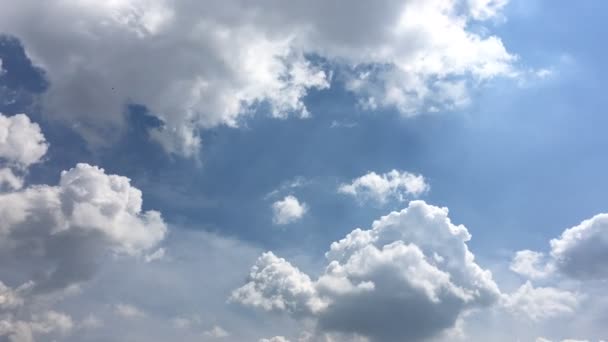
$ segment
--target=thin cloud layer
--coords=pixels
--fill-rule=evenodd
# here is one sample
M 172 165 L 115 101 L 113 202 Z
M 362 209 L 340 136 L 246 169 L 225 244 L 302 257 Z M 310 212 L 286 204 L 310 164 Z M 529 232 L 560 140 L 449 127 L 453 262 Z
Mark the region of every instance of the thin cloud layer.
M 374 109 L 384 107 L 395 108 L 405 115 L 460 107 L 469 103 L 469 89 L 479 83 L 497 76 L 514 76 L 516 56 L 508 52 L 499 37 L 472 31 L 470 27 L 499 16 L 506 0 L 385 0 L 371 4 L 365 1 L 330 3 L 325 1 L 287 2 L 278 1 L 254 2 L 238 0 L 223 1 L 221 5 L 211 1 L 136 0 L 101 2 L 86 0 L 68 2 L 56 0 L 41 2 L 28 0 L 3 7 L 0 17 L 0 31 L 17 36 L 24 44 L 28 55 L 45 70 L 51 86 L 44 96 L 44 107 L 50 118 L 71 123 L 92 143 L 102 144 L 124 129 L 125 104 L 141 103 L 164 122 L 164 127 L 152 134 L 168 151 L 187 156 L 194 156 L 202 144 L 198 130 L 224 124 L 234 126 L 262 104 L 267 104 L 271 116 L 281 118 L 289 116 L 306 117 L 310 115 L 303 99 L 311 89 L 328 89 L 332 74 L 339 74 L 347 89 L 355 94 L 363 108 Z M 318 60 L 327 61 L 321 69 Z
M 470 309 L 490 306 L 499 299 L 500 292 L 490 272 L 481 268 L 467 246 L 470 235 L 465 227 L 452 224 L 446 208 L 435 207 L 420 201 L 414 201 L 404 210 L 387 215 L 374 222 L 371 230 L 356 229 L 341 240 L 333 243 L 326 255 L 328 264 L 323 274 L 315 281 L 285 260 L 269 252 L 262 255 L 252 269 L 247 283 L 232 293 L 231 301 L 269 311 L 281 311 L 300 318 L 315 318 L 319 332 L 335 332 L 365 336 L 377 341 L 398 340 L 421 340 L 435 336 L 454 326 L 461 314 Z

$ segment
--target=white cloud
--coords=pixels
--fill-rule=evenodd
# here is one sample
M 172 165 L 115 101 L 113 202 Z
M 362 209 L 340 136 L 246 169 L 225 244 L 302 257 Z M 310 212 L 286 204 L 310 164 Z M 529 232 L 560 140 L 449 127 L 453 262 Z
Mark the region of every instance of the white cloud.
M 132 305 L 123 303 L 118 303 L 117 305 L 116 303 L 114 310 L 116 314 L 122 317 L 131 319 L 134 318 L 141 318 L 146 316 L 146 314 L 140 309 Z
M 283 118 L 291 114 L 302 118 L 309 115 L 303 99 L 310 89 L 328 88 L 331 72 L 343 72 L 349 88 L 369 108 L 394 107 L 406 115 L 467 105 L 469 88 L 495 76 L 513 76 L 515 56 L 508 52 L 499 37 L 479 34 L 470 30 L 471 23 L 498 17 L 507 0 L 383 0 L 371 6 L 365 1 L 330 3 L 322 0 L 253 2 L 240 0 L 223 1 L 221 6 L 211 1 L 133 0 L 102 2 L 88 0 L 72 1 L 50 0 L 41 5 L 39 1 L 25 0 L 3 9 L 0 15 L 0 31 L 15 35 L 21 39 L 33 61 L 45 69 L 51 85 L 44 98 L 44 107 L 50 118 L 71 123 L 92 143 L 103 143 L 110 133 L 119 132 L 124 128 L 124 104 L 128 102 L 142 103 L 166 123 L 165 129 L 153 134 L 170 151 L 192 157 L 201 145 L 198 130 L 224 124 L 235 126 L 261 102 L 269 103 L 270 116 Z M 307 60 L 306 55 L 316 55 L 328 61 L 324 72 Z M 29 20 L 34 17 L 46 20 Z
M 300 202 L 295 196 L 289 195 L 282 200 L 277 201 L 272 204 L 273 216 L 273 221 L 275 224 L 282 225 L 292 223 L 302 218 L 308 211 L 308 207 L 306 203 Z
M 556 268 L 563 273 L 574 278 L 581 279 L 608 279 L 608 214 L 598 214 L 590 219 L 583 221 L 577 226 L 565 230 L 560 237 L 550 241 L 551 249 L 551 255 L 554 260 Z
M 221 327 L 217 325 L 216 325 L 211 328 L 211 329 L 204 332 L 203 334 L 206 336 L 214 338 L 221 338 L 228 337 L 230 334 L 225 330 Z
M 9 315 L 0 316 L 0 338 L 5 338 L 11 342 L 34 342 L 36 336 L 45 335 L 57 335 L 64 336 L 70 333 L 75 326 L 71 317 L 63 313 L 51 310 L 39 314 L 37 313 L 32 314 L 31 320 L 25 320 L 15 319 Z
M 583 221 L 579 225 L 564 230 L 560 236 L 550 241 L 551 250 L 548 258 L 541 253 L 527 250 L 517 252 L 511 266 L 511 270 L 532 278 L 542 278 L 557 272 L 571 278 L 583 281 L 608 279 L 608 222 L 608 214 L 602 213 Z
M 164 258 L 166 252 L 164 248 L 160 248 L 150 254 L 148 254 L 144 256 L 144 260 L 147 262 L 152 262 L 158 260 L 160 260 Z
M 322 331 L 362 335 L 378 340 L 419 340 L 435 336 L 452 327 L 463 312 L 469 309 L 486 307 L 497 301 L 500 293 L 489 272 L 478 266 L 466 243 L 471 238 L 465 226 L 451 224 L 447 209 L 431 206 L 421 201 L 412 201 L 408 208 L 385 216 L 374 222 L 371 230 L 355 229 L 343 239 L 333 243 L 326 255 L 328 264 L 324 272 L 317 280 L 313 280 L 294 266 L 270 252 L 263 254 L 252 269 L 247 283 L 232 293 L 231 300 L 242 304 L 267 310 L 288 312 L 296 317 L 310 317 L 316 320 L 318 328 Z
M 0 253 L 3 257 L 7 266 L 15 264 L 15 272 L 37 274 L 35 280 L 37 287 L 50 289 L 61 288 L 87 279 L 95 269 L 99 258 L 107 252 L 132 255 L 139 255 L 155 247 L 166 236 L 167 228 L 158 211 L 142 211 L 142 192 L 131 186 L 128 178 L 115 175 L 106 175 L 103 169 L 85 164 L 78 164 L 75 168 L 62 172 L 58 186 L 32 186 L 16 192 L 0 193 Z M 36 244 L 36 249 L 26 248 L 29 244 Z
M 517 273 L 532 279 L 540 279 L 546 277 L 552 273 L 552 266 L 546 263 L 544 254 L 529 250 L 517 251 L 511 263 L 510 268 L 513 272 Z
M 260 339 L 259 342 L 290 342 L 288 339 L 282 336 L 274 336 L 276 337 L 266 338 Z
M 3 161 L 10 166 L 21 168 L 26 168 L 31 165 L 38 162 L 45 155 L 48 148 L 48 144 L 40 130 L 38 124 L 31 122 L 29 118 L 23 114 L 19 114 L 9 117 L 5 116 L 0 113 L 0 161 Z
M 0 311 L 11 309 L 18 307 L 23 305 L 23 299 L 18 292 L 11 288 L 6 285 L 0 281 Z
M 167 233 L 167 226 L 157 211 L 142 211 L 142 192 L 131 186 L 128 178 L 116 175 L 107 175 L 103 169 L 83 163 L 61 173 L 58 185 L 33 185 L 23 188 L 22 179 L 12 172 L 26 173 L 29 166 L 40 161 L 46 152 L 48 145 L 37 124 L 31 122 L 27 116 L 21 114 L 11 117 L 0 116 L 0 159 L 7 167 L 1 170 L 0 183 L 10 182 L 8 189 L 0 189 L 0 257 L 3 263 L 0 285 L 0 339 L 12 341 L 34 341 L 40 336 L 44 336 L 49 340 L 71 334 L 76 325 L 69 315 L 47 308 L 66 297 L 79 294 L 81 283 L 91 278 L 100 264 L 109 256 L 142 255 L 158 245 Z M 79 326 L 90 328 L 101 325 L 89 316 Z M 23 284 L 16 287 L 5 286 L 6 278 L 10 284 Z M 127 306 L 117 308 L 123 313 L 128 313 Z
M 338 192 L 354 196 L 363 199 L 371 199 L 383 204 L 391 198 L 401 201 L 405 201 L 408 197 L 416 197 L 428 191 L 430 187 L 422 175 L 418 175 L 403 171 L 393 170 L 387 173 L 379 174 L 374 172 L 370 172 L 360 177 L 355 179 L 349 184 L 341 184 L 338 189 Z
M 303 273 L 284 259 L 276 256 L 271 252 L 267 252 L 258 258 L 249 275 L 249 282 L 232 293 L 230 300 L 249 306 L 258 307 L 268 311 L 284 311 L 296 315 L 305 315 L 319 311 L 324 305 L 318 297 L 317 291 L 314 283 L 309 276 Z
M 41 132 L 38 124 L 31 122 L 29 118 L 23 114 L 19 114 L 8 117 L 0 113 L 0 192 L 8 190 L 17 190 L 23 187 L 24 181 L 23 176 L 29 166 L 40 161 L 45 154 L 48 148 L 48 144 L 45 138 Z
M 8 168 L 0 168 L 0 192 L 7 190 L 17 190 L 23 187 L 24 182 L 23 178 L 16 175 L 12 169 Z
M 573 314 L 576 310 L 580 302 L 580 295 L 571 292 L 549 287 L 535 287 L 528 281 L 515 292 L 509 295 L 505 295 L 505 299 L 504 306 L 513 313 L 519 316 L 523 315 L 535 321 L 537 321 L 562 315 Z
M 503 7 L 507 4 L 509 0 L 469 0 L 467 1 L 472 17 L 479 20 L 484 20 L 496 16 Z

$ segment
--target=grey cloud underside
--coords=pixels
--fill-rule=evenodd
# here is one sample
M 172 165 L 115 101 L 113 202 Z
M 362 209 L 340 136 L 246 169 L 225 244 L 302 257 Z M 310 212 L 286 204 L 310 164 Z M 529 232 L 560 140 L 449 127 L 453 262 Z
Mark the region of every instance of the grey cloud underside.
M 201 145 L 198 130 L 225 124 L 235 126 L 261 103 L 269 104 L 271 116 L 282 118 L 292 115 L 305 118 L 310 115 L 303 99 L 311 89 L 329 88 L 333 71 L 344 70 L 347 89 L 357 94 L 364 108 L 392 107 L 407 115 L 465 105 L 468 101 L 469 77 L 478 82 L 497 76 L 513 76 L 515 57 L 507 51 L 498 37 L 480 35 L 468 30 L 468 23 L 496 17 L 506 1 L 454 1 L 388 0 L 379 2 L 273 1 L 255 2 L 232 0 L 219 3 L 211 1 L 193 1 L 135 0 L 111 2 L 79 1 L 54 1 L 23 1 L 4 8 L 0 16 L 0 31 L 17 36 L 22 41 L 29 56 L 46 71 L 51 85 L 43 98 L 44 112 L 53 119 L 70 123 L 92 143 L 102 144 L 110 142 L 124 127 L 124 112 L 126 103 L 143 104 L 165 122 L 165 128 L 152 134 L 168 151 L 192 157 Z M 330 62 L 322 70 L 307 59 L 308 54 Z

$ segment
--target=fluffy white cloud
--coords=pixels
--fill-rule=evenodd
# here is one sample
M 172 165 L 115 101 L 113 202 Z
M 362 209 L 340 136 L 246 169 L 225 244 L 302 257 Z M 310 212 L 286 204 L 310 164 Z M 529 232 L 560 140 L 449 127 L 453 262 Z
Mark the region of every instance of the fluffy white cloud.
M 516 315 L 523 315 L 535 321 L 550 318 L 557 316 L 574 313 L 578 306 L 581 298 L 578 294 L 549 287 L 535 287 L 528 281 L 512 294 L 506 295 L 504 304 L 506 308 Z
M 552 265 L 547 264 L 545 260 L 545 254 L 529 250 L 517 251 L 510 265 L 510 269 L 514 272 L 533 279 L 545 278 L 552 273 Z
M 29 118 L 24 114 L 19 114 L 9 117 L 5 116 L 0 112 L 0 160 L 14 167 L 25 168 L 39 161 L 47 153 L 48 145 L 42 133 L 38 124 L 31 122 Z
M 45 154 L 48 148 L 48 144 L 40 130 L 38 124 L 31 122 L 29 118 L 23 114 L 19 114 L 8 117 L 0 113 L 0 191 L 7 190 L 16 190 L 21 188 L 24 182 L 23 175 L 29 166 L 40 161 Z
M 0 16 L 0 31 L 15 35 L 22 40 L 29 56 L 46 71 L 51 85 L 44 99 L 45 111 L 53 118 L 73 123 L 92 142 L 103 143 L 109 134 L 124 127 L 124 105 L 128 102 L 142 103 L 165 122 L 165 128 L 153 134 L 170 151 L 187 155 L 195 154 L 201 143 L 197 130 L 223 124 L 234 125 L 260 103 L 268 103 L 272 116 L 281 118 L 291 114 L 301 117 L 310 115 L 302 100 L 309 90 L 328 88 L 331 72 L 342 72 L 349 90 L 359 96 L 361 105 L 368 108 L 392 106 L 407 115 L 461 106 L 468 102 L 468 88 L 492 77 L 514 75 L 513 64 L 516 57 L 507 51 L 499 37 L 470 31 L 471 24 L 496 17 L 507 0 L 382 0 L 371 5 L 365 1 L 272 1 L 256 2 L 240 0 L 223 1 L 221 5 L 211 1 L 130 0 L 103 2 L 88 0 L 69 1 L 53 0 L 44 2 L 25 0 L 4 8 Z M 310 54 L 325 60 L 330 71 L 318 69 L 308 58 Z
M 263 254 L 252 269 L 247 283 L 232 293 L 231 300 L 250 306 L 268 310 L 285 311 L 297 317 L 301 316 L 314 318 L 320 331 L 362 335 L 377 340 L 419 340 L 437 335 L 453 326 L 462 313 L 469 309 L 489 306 L 498 300 L 500 293 L 489 272 L 478 266 L 466 243 L 471 237 L 464 226 L 451 224 L 447 208 L 434 207 L 421 201 L 412 201 L 408 208 L 385 216 L 374 222 L 370 230 L 355 229 L 343 239 L 333 243 L 326 255 L 328 264 L 323 274 L 315 281 L 285 260 L 277 257 L 270 252 Z
M 371 199 L 383 203 L 389 199 L 394 198 L 400 201 L 404 201 L 409 197 L 416 197 L 429 190 L 430 186 L 426 183 L 425 179 L 422 175 L 418 175 L 403 171 L 393 170 L 387 173 L 379 174 L 374 172 L 370 172 L 360 177 L 355 179 L 349 184 L 341 184 L 337 190 L 341 193 L 347 194 L 364 199 Z
M 22 189 L 23 180 L 12 172 L 25 173 L 30 165 L 40 161 L 46 152 L 48 145 L 37 124 L 31 122 L 27 116 L 21 114 L 10 117 L 0 116 L 0 161 L 8 166 L 0 171 L 0 187 L 8 182 L 10 192 L 0 188 L 0 258 L 3 266 L 0 270 L 0 340 L 27 342 L 44 335 L 50 340 L 70 333 L 76 327 L 71 317 L 63 313 L 48 309 L 55 301 L 79 291 L 78 285 L 91 277 L 100 263 L 110 255 L 142 255 L 152 249 L 166 236 L 167 226 L 157 211 L 142 211 L 142 192 L 131 186 L 128 178 L 116 175 L 107 175 L 103 169 L 86 164 L 79 164 L 72 169 L 61 172 L 59 185 L 32 185 Z M 82 326 L 89 326 L 93 323 L 84 321 Z M 6 284 L 23 284 L 12 288 Z
M 272 204 L 273 216 L 273 221 L 275 224 L 282 225 L 292 223 L 300 219 L 305 215 L 308 210 L 306 203 L 301 203 L 295 196 L 289 195 L 282 200 L 277 201 Z
M 295 315 L 305 315 L 319 311 L 325 306 L 318 297 L 317 291 L 314 283 L 309 276 L 303 273 L 284 259 L 276 256 L 271 252 L 267 252 L 258 258 L 251 270 L 248 283 L 231 294 L 231 300 L 242 304 L 261 308 L 268 311 L 285 311 Z
M 98 258 L 108 252 L 133 255 L 140 254 L 156 246 L 164 237 L 167 231 L 166 225 L 157 211 L 142 211 L 142 192 L 131 186 L 128 178 L 115 175 L 106 175 L 103 169 L 85 164 L 78 164 L 75 168 L 62 172 L 58 186 L 32 186 L 16 192 L 0 193 L 0 252 L 7 264 L 26 264 L 34 269 L 19 268 L 37 275 L 36 281 L 38 285 L 62 288 L 70 283 L 85 280 L 95 268 Z

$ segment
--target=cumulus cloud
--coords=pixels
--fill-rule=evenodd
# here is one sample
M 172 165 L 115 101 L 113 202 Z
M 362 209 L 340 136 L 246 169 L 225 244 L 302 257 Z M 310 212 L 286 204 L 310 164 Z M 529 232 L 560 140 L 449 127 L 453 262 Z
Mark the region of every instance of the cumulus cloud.
M 16 190 L 21 188 L 24 182 L 23 175 L 29 166 L 40 161 L 45 154 L 48 148 L 48 144 L 39 127 L 38 124 L 31 122 L 29 118 L 23 114 L 19 114 L 8 117 L 0 113 L 0 191 L 5 190 Z
M 272 205 L 273 217 L 273 221 L 275 224 L 282 225 L 292 223 L 302 218 L 308 211 L 308 207 L 306 203 L 300 202 L 295 196 L 289 195 L 282 200 L 275 201 Z
M 608 279 L 608 214 L 598 214 L 590 219 L 583 221 L 579 225 L 565 230 L 560 237 L 550 241 L 551 249 L 551 255 L 554 260 L 556 268 L 563 273 L 574 278 L 581 279 Z
M 86 280 L 94 269 L 100 257 L 109 252 L 121 254 L 138 255 L 156 246 L 165 236 L 167 228 L 159 212 L 153 211 L 142 211 L 142 192 L 131 186 L 128 178 L 115 175 L 106 175 L 103 169 L 85 164 L 78 164 L 75 168 L 62 172 L 58 186 L 32 186 L 16 192 L 0 193 L 0 251 L 7 265 L 14 263 L 15 265 L 26 264 L 32 268 L 17 268 L 37 275 L 34 280 L 38 286 L 47 286 L 51 288 L 62 288 L 72 283 Z
M 379 174 L 374 172 L 370 172 L 360 177 L 355 179 L 349 184 L 341 184 L 338 189 L 338 192 L 354 196 L 361 199 L 369 199 L 374 200 L 380 203 L 384 203 L 392 198 L 396 199 L 400 201 L 404 201 L 409 197 L 415 197 L 420 195 L 429 190 L 430 187 L 422 175 L 418 175 L 403 171 L 393 170 L 387 173 Z
M 231 301 L 270 311 L 284 311 L 296 317 L 314 318 L 319 331 L 361 335 L 378 341 L 395 340 L 420 340 L 435 336 L 454 326 L 459 317 L 469 309 L 486 307 L 496 302 L 501 294 L 490 272 L 481 268 L 468 248 L 467 243 L 471 237 L 466 228 L 450 221 L 447 209 L 429 205 L 422 201 L 413 201 L 401 212 L 393 212 L 375 221 L 369 230 L 355 229 L 343 239 L 333 243 L 326 255 L 328 264 L 324 272 L 315 280 L 285 260 L 269 252 L 262 255 L 252 269 L 246 284 L 232 292 Z
M 517 252 L 511 266 L 513 271 L 535 278 L 546 277 L 556 271 L 571 278 L 583 281 L 608 279 L 608 235 L 608 214 L 602 213 L 583 221 L 579 225 L 564 230 L 560 236 L 550 241 L 550 252 L 548 258 L 539 252 L 525 250 Z
M 545 255 L 542 253 L 529 250 L 517 251 L 510 265 L 510 269 L 514 272 L 532 279 L 538 279 L 545 278 L 553 272 L 552 265 L 547 264 L 545 260 Z
M 310 89 L 328 89 L 332 73 L 341 73 L 348 90 L 353 92 L 364 108 L 394 107 L 406 115 L 457 107 L 468 104 L 468 88 L 497 76 L 513 76 L 516 57 L 507 50 L 498 36 L 478 34 L 470 29 L 472 21 L 481 26 L 483 21 L 498 17 L 507 0 L 383 0 L 372 5 L 364 1 L 329 3 L 323 0 L 287 2 L 277 1 L 255 2 L 236 0 L 224 1 L 221 6 L 211 1 L 134 0 L 103 2 L 87 0 L 69 2 L 57 0 L 43 2 L 28 0 L 4 8 L 0 16 L 0 31 L 15 35 L 23 42 L 29 56 L 46 71 L 51 85 L 44 97 L 44 107 L 50 118 L 71 123 L 92 143 L 103 143 L 110 134 L 124 127 L 124 105 L 129 102 L 145 104 L 155 116 L 164 121 L 164 127 L 152 135 L 170 151 L 186 155 L 194 155 L 201 144 L 198 130 L 222 124 L 237 126 L 240 118 L 266 103 L 271 116 L 282 118 L 291 115 L 306 117 L 310 115 L 303 100 Z M 327 62 L 323 70 L 309 59 L 311 54 Z
M 107 175 L 103 169 L 86 164 L 78 164 L 73 168 L 61 173 L 58 185 L 31 185 L 23 188 L 21 178 L 17 186 L 12 186 L 8 191 L 0 189 L 0 256 L 3 266 L 0 271 L 0 339 L 11 341 L 33 341 L 39 336 L 62 336 L 70 333 L 76 325 L 70 316 L 47 308 L 62 297 L 78 292 L 78 285 L 90 278 L 103 260 L 113 255 L 142 255 L 158 245 L 168 230 L 159 212 L 142 210 L 142 192 L 131 186 L 128 178 L 116 175 Z M 31 122 L 27 116 L 22 114 L 10 117 L 0 116 L 0 159 L 9 170 L 24 173 L 29 166 L 40 161 L 46 152 L 48 145 L 37 124 Z M 11 178 L 2 169 L 0 181 Z M 4 284 L 22 284 L 15 287 Z
M 0 159 L 12 166 L 24 168 L 40 161 L 42 157 L 46 154 L 48 148 L 48 144 L 40 129 L 39 125 L 30 121 L 29 117 L 24 114 L 19 114 L 8 117 L 0 113 Z
M 580 295 L 571 292 L 549 287 L 535 287 L 528 281 L 512 294 L 505 296 L 505 307 L 513 313 L 519 316 L 523 315 L 535 321 L 537 321 L 562 315 L 574 313 L 580 302 Z

